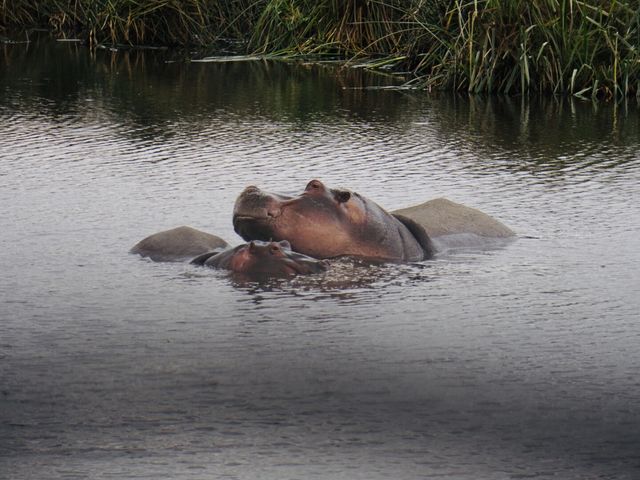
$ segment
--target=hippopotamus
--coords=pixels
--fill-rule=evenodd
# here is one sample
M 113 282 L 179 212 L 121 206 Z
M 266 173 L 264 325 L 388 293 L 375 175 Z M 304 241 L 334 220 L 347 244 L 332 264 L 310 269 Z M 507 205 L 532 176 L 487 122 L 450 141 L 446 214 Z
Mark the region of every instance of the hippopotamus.
M 408 242 L 415 259 L 421 256 L 420 247 L 425 259 L 432 254 L 434 242 L 439 250 L 458 245 L 465 246 L 513 238 L 514 232 L 496 219 L 478 210 L 439 197 L 417 205 L 387 213 L 372 202 L 349 190 L 327 190 L 323 185 L 324 194 L 308 194 L 305 198 L 263 193 L 255 187 L 247 187 L 236 202 L 234 224 L 239 232 L 245 231 L 245 239 L 272 240 L 268 226 L 278 226 L 277 230 L 287 230 L 282 226 L 288 223 L 287 238 L 296 250 L 303 237 L 308 244 L 318 240 L 318 245 L 336 242 L 325 257 L 345 255 L 369 256 L 372 252 L 362 246 L 378 243 L 385 254 L 382 258 L 400 258 L 407 252 L 396 252 L 404 243 L 402 238 L 418 238 L 419 249 L 412 240 Z M 228 244 L 219 237 L 187 226 L 183 226 L 151 235 L 134 246 L 130 251 L 157 261 L 187 261 L 220 247 L 228 248 Z M 401 229 L 398 236 L 391 231 L 398 228 L 394 218 L 410 231 Z M 317 248 L 302 252 L 318 256 Z M 386 256 L 389 250 L 396 250 L 394 255 Z M 369 205 L 372 210 L 361 210 Z M 284 238 L 273 234 L 273 239 Z M 289 208 L 288 203 L 294 204 L 295 208 Z M 364 224 L 357 220 L 367 219 Z M 305 227 L 298 232 L 297 226 Z
M 236 200 L 233 215 L 234 230 L 245 240 L 288 240 L 295 251 L 318 258 L 331 258 L 343 256 L 353 256 L 375 260 L 403 262 L 421 261 L 432 257 L 434 253 L 432 242 L 422 226 L 405 216 L 391 214 L 371 200 L 351 190 L 327 188 L 320 180 L 311 180 L 299 196 L 288 196 L 265 192 L 254 186 L 247 187 Z
M 159 232 L 146 237 L 131 248 L 130 253 L 138 254 L 143 257 L 147 257 L 154 261 L 166 261 L 166 262 L 191 260 L 198 255 L 218 249 L 228 248 L 229 244 L 220 237 L 186 226 L 182 226 Z
M 285 241 L 273 242 L 275 241 L 265 242 L 255 240 L 250 242 L 222 252 L 216 251 L 206 253 L 197 257 L 190 262 L 192 264 L 230 270 L 237 273 L 266 276 L 291 276 L 299 274 L 308 274 L 324 272 L 327 268 L 327 262 L 292 251 L 289 242 Z
M 514 237 L 515 233 L 509 228 L 497 220 L 479 210 L 456 203 L 444 198 L 436 198 L 417 205 L 393 211 L 392 213 L 401 215 L 412 219 L 424 227 L 428 235 L 432 238 L 443 237 L 455 235 L 474 235 L 478 237 L 490 239 L 503 239 Z

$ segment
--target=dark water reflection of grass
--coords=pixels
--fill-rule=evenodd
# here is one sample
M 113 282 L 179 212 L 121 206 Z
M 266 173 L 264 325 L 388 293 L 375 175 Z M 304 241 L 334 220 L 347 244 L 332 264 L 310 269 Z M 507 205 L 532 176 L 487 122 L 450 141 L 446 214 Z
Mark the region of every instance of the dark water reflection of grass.
M 447 95 L 430 102 L 436 114 L 434 124 L 443 141 L 454 143 L 462 150 L 477 153 L 480 162 L 490 158 L 509 170 L 526 170 L 534 172 L 539 169 L 563 171 L 584 166 L 591 168 L 609 168 L 622 164 L 637 161 L 637 146 L 640 139 L 640 120 L 637 101 L 631 101 L 619 103 L 594 103 L 571 98 L 551 97 L 539 97 L 530 99 L 502 97 L 487 98 L 478 96 L 461 98 Z
M 198 133 L 207 119 L 228 115 L 239 121 L 283 122 L 301 128 L 312 122 L 367 122 L 373 131 L 385 136 L 390 124 L 401 131 L 426 120 L 444 141 L 489 156 L 494 152 L 514 152 L 514 166 L 522 167 L 522 161 L 534 164 L 542 161 L 565 168 L 562 158 L 567 152 L 588 154 L 599 151 L 628 157 L 628 149 L 637 143 L 640 130 L 637 101 L 629 100 L 624 103 L 597 103 L 553 97 L 536 98 L 478 97 L 369 89 L 400 83 L 396 79 L 351 68 L 339 68 L 333 65 L 292 63 L 268 61 L 205 63 L 189 63 L 189 53 L 165 50 L 91 51 L 78 43 L 63 43 L 42 39 L 28 44 L 3 44 L 0 51 L 0 110 L 49 115 L 53 118 L 83 115 L 105 115 L 113 121 L 131 126 L 127 134 L 149 139 L 173 134 L 170 125 L 179 122 L 183 130 Z M 523 152 L 529 152 L 529 158 L 523 158 Z
M 357 69 L 336 69 L 332 66 L 269 61 L 202 63 L 191 63 L 180 53 L 164 51 L 117 51 L 99 50 L 92 52 L 79 44 L 42 41 L 32 45 L 3 45 L 0 76 L 4 88 L 20 92 L 25 104 L 21 108 L 30 108 L 29 102 L 38 103 L 39 99 L 51 100 L 51 115 L 62 114 L 74 110 L 77 102 L 87 95 L 109 98 L 109 107 L 131 119 L 168 119 L 196 117 L 227 107 L 235 112 L 257 114 L 274 119 L 304 120 L 318 112 L 329 113 L 339 109 L 355 110 L 366 101 L 368 108 L 391 114 L 397 107 L 397 101 L 387 96 L 372 96 L 360 87 L 392 85 L 391 77 L 369 75 Z

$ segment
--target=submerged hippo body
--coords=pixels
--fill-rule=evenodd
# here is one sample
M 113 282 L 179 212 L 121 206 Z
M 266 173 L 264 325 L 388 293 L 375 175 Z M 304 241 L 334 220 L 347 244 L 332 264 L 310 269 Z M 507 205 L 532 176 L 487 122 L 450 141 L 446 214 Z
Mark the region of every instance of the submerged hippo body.
M 352 191 L 326 188 L 319 180 L 312 180 L 306 187 L 303 193 L 294 197 L 264 192 L 254 186 L 247 187 L 237 199 L 234 207 L 233 222 L 235 231 L 246 240 L 288 240 L 295 251 L 318 258 L 330 258 L 342 256 L 353 256 L 385 261 L 419 261 L 433 256 L 433 246 L 424 228 L 412 220 L 401 215 L 392 215 L 370 200 Z
M 444 198 L 436 198 L 417 205 L 394 211 L 393 213 L 407 217 L 422 225 L 431 238 L 455 235 L 467 234 L 485 238 L 507 238 L 515 236 L 514 232 L 499 221 L 479 210 L 456 203 Z
M 228 248 L 229 246 L 226 241 L 214 235 L 186 226 L 182 226 L 168 230 L 162 231 L 147 237 L 136 244 L 129 252 L 147 257 L 154 261 L 184 261 L 189 260 L 200 254 L 220 248 Z
M 285 241 L 273 242 L 253 241 L 219 253 L 212 252 L 201 255 L 192 260 L 192 264 L 230 270 L 237 273 L 268 276 L 291 276 L 299 274 L 308 274 L 324 272 L 327 268 L 326 262 L 292 251 L 289 243 Z

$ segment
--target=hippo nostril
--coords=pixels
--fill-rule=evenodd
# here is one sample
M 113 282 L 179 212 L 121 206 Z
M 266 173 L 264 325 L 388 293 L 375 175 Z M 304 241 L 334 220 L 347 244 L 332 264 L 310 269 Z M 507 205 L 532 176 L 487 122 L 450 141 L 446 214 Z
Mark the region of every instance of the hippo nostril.
M 247 186 L 244 191 L 247 193 L 254 193 L 259 191 L 258 187 L 253 185 L 249 185 L 251 186 Z

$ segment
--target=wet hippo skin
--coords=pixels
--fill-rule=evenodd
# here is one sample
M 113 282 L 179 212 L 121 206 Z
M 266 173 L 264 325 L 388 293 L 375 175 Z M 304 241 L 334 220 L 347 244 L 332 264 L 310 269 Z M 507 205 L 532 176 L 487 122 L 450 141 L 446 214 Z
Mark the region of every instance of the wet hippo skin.
M 330 189 L 316 180 L 309 183 L 301 195 L 294 197 L 265 192 L 253 186 L 246 188 L 239 196 L 234 209 L 234 228 L 245 240 L 286 240 L 291 242 L 293 250 L 318 258 L 327 258 L 344 255 L 395 261 L 413 261 L 428 258 L 433 254 L 434 248 L 430 240 L 465 235 L 489 239 L 503 239 L 515 236 L 511 229 L 492 217 L 476 209 L 441 198 L 432 199 L 421 204 L 389 212 L 357 193 L 343 189 Z M 157 261 L 186 261 L 214 250 L 229 248 L 227 242 L 217 236 L 187 226 L 183 226 L 151 235 L 134 246 L 130 251 Z
M 255 186 L 247 187 L 237 199 L 234 207 L 233 222 L 235 231 L 246 240 L 288 240 L 295 251 L 318 258 L 332 258 L 342 256 L 351 256 L 384 261 L 418 261 L 430 258 L 433 254 L 432 244 L 423 227 L 405 216 L 391 214 L 371 200 L 351 190 L 329 188 L 318 180 L 311 180 L 298 196 L 289 196 L 266 192 Z
M 299 274 L 308 274 L 324 272 L 327 268 L 327 262 L 292 251 L 288 241 L 272 242 L 252 241 L 222 252 L 210 252 L 197 257 L 190 263 L 210 267 L 224 269 L 243 274 L 270 276 L 291 276 Z
M 456 203 L 444 198 L 437 198 L 418 205 L 396 210 L 392 213 L 402 215 L 410 218 L 422 226 L 431 237 L 438 237 L 446 235 L 463 234 L 474 234 L 482 237 L 503 238 L 511 237 L 516 234 L 509 228 L 497 220 L 479 210 Z
M 193 228 L 188 226 L 182 226 L 172 229 L 159 232 L 151 235 L 138 242 L 129 252 L 147 257 L 154 261 L 162 261 L 166 262 L 177 261 L 186 261 L 192 259 L 198 255 L 218 249 L 229 247 L 228 243 L 219 237 Z

